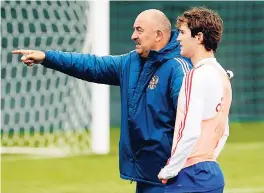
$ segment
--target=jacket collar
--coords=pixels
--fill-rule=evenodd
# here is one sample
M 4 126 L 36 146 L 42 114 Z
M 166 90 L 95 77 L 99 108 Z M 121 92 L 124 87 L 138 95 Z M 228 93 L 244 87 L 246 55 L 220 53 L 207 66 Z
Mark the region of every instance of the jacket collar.
M 178 35 L 178 31 L 176 30 L 172 30 L 171 32 L 171 36 L 170 40 L 166 46 L 160 50 L 158 51 L 151 50 L 147 59 L 147 60 L 151 60 L 155 62 L 161 62 L 161 63 L 173 58 L 180 56 L 180 44 L 177 40 Z

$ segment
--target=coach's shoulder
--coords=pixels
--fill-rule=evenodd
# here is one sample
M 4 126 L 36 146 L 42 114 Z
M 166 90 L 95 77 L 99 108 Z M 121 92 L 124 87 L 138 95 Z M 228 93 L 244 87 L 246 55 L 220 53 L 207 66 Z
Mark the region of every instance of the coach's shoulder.
M 193 67 L 193 66 L 190 59 L 183 57 L 178 57 L 174 58 L 174 59 L 176 67 L 182 66 L 186 66 L 190 69 L 194 68 Z
M 190 71 L 193 67 L 193 66 L 190 60 L 186 58 L 182 57 L 178 57 L 171 59 L 171 63 L 172 67 L 177 74 L 181 73 L 180 72 L 184 75 Z

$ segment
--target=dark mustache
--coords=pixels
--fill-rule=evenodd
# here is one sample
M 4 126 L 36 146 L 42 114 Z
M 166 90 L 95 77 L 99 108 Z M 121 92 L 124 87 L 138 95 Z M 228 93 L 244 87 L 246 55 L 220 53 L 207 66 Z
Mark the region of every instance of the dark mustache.
M 136 40 L 133 41 L 137 44 L 139 44 L 141 43 Z

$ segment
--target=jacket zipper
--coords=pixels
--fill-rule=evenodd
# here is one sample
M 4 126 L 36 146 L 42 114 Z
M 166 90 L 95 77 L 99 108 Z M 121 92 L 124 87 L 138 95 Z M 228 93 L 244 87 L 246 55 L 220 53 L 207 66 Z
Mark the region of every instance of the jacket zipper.
M 134 155 L 131 149 L 131 142 L 130 135 L 130 131 L 129 126 L 127 121 L 127 125 L 128 139 L 129 147 L 127 148 L 131 157 L 131 159 L 134 159 Z M 127 86 L 129 86 L 129 79 L 130 69 L 130 65 L 129 65 L 127 77 Z M 127 117 L 128 119 L 129 113 L 129 104 L 127 99 Z M 128 88 L 127 90 L 127 97 L 128 99 Z M 132 179 L 133 181 L 133 178 Z

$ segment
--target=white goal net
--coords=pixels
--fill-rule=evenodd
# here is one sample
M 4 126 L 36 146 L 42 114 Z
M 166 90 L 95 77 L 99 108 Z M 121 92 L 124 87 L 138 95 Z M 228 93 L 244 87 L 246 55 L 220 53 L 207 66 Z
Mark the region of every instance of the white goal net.
M 91 36 L 90 29 L 95 27 L 91 26 L 92 9 L 96 3 L 92 5 L 87 1 L 1 1 L 1 42 L 2 46 L 1 53 L 1 153 L 20 153 L 41 154 L 58 156 L 80 154 L 95 152 L 96 153 L 108 153 L 108 131 L 109 123 L 107 115 L 108 111 L 108 107 L 97 107 L 94 97 L 93 89 L 103 91 L 105 88 L 91 84 L 38 65 L 29 68 L 21 63 L 20 56 L 11 55 L 11 51 L 15 49 L 30 49 L 45 50 L 49 49 L 77 52 L 92 52 L 93 42 L 88 40 Z M 99 120 L 105 124 L 99 126 L 101 128 L 92 128 L 97 126 L 95 120 Z M 103 114 L 97 111 L 103 108 L 105 108 Z M 101 132 L 100 134 L 93 134 L 94 131 Z M 107 102 L 110 103 L 106 93 Z M 99 118 L 95 117 L 99 114 Z

